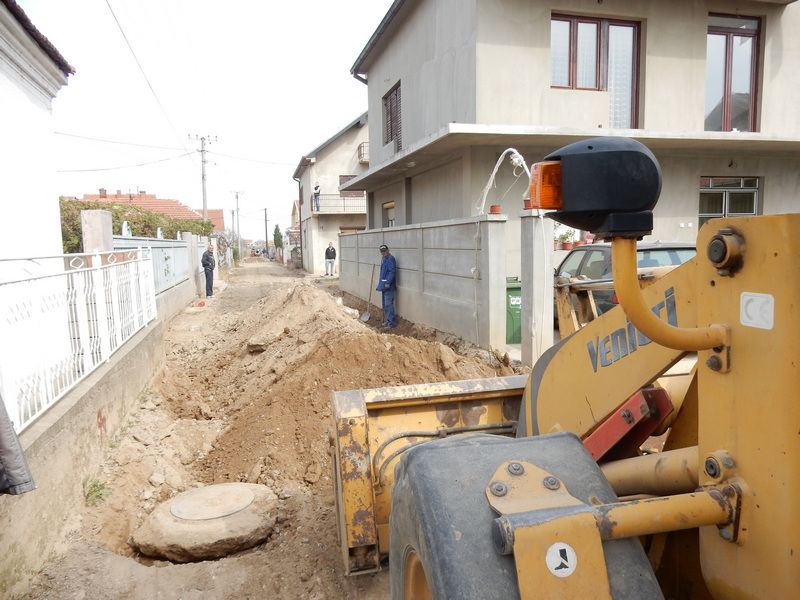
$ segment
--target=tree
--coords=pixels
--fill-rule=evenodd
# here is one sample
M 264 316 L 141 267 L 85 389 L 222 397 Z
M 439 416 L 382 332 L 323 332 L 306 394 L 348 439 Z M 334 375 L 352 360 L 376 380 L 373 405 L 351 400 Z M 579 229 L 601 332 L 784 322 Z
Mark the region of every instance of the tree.
M 274 230 L 273 239 L 275 248 L 283 248 L 283 237 L 279 227 L 276 223 Z
M 157 229 L 161 226 L 164 238 L 175 239 L 178 231 L 186 231 L 200 235 L 209 235 L 213 229 L 213 225 L 210 221 L 194 220 L 182 220 L 174 219 L 162 214 L 154 213 L 133 205 L 124 203 L 117 204 L 105 202 L 86 202 L 60 196 L 60 206 L 63 247 L 65 253 L 73 253 L 82 252 L 82 237 L 80 217 L 80 211 L 90 209 L 102 209 L 112 212 L 112 229 L 114 234 L 120 234 L 123 221 L 128 221 L 130 225 L 134 236 L 156 237 Z

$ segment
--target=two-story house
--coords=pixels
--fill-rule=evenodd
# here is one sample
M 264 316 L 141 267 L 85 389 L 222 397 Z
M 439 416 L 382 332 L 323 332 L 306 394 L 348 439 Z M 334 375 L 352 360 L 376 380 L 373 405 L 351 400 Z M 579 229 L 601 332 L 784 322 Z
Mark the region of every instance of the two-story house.
M 567 143 L 598 135 L 631 136 L 651 147 L 663 166 L 664 183 L 652 238 L 694 240 L 699 226 L 714 216 L 797 212 L 800 187 L 800 115 L 792 101 L 800 85 L 800 7 L 791 0 L 634 0 L 396 0 L 352 66 L 352 75 L 368 84 L 371 162 L 369 170 L 342 188 L 367 192 L 369 229 L 472 215 L 499 153 L 515 146 L 530 164 Z M 507 215 L 507 275 L 519 274 L 519 212 L 527 178 L 514 179 L 509 165 L 502 170 L 487 204 L 500 204 Z
M 367 113 L 364 113 L 333 136 L 302 157 L 293 175 L 298 184 L 298 200 L 301 250 L 304 270 L 313 274 L 323 274 L 325 270 L 325 250 L 331 242 L 339 254 L 339 234 L 364 230 L 366 223 L 366 197 L 363 191 L 340 191 L 340 186 L 351 179 L 359 177 L 366 169 L 369 163 L 367 133 Z M 315 198 L 314 189 L 318 183 L 320 190 L 319 196 Z

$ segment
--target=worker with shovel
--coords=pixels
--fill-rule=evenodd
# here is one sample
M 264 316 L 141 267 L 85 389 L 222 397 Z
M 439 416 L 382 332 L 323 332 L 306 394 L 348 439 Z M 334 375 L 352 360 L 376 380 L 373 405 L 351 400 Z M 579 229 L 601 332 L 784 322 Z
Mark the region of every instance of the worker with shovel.
M 390 252 L 388 247 L 384 244 L 379 247 L 382 258 L 380 269 L 379 280 L 376 290 L 382 292 L 382 305 L 384 313 L 384 318 L 383 329 L 394 329 L 397 325 L 394 306 L 396 291 L 396 259 Z

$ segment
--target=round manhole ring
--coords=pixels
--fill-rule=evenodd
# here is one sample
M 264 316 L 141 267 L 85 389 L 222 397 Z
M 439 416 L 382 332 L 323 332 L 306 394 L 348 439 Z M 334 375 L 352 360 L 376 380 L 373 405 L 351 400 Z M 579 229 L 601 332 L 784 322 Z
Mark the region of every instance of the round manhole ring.
M 221 484 L 190 490 L 176 497 L 170 505 L 170 512 L 174 517 L 185 520 L 193 521 L 217 519 L 232 515 L 248 507 L 255 500 L 255 495 L 250 489 L 234 484 Z

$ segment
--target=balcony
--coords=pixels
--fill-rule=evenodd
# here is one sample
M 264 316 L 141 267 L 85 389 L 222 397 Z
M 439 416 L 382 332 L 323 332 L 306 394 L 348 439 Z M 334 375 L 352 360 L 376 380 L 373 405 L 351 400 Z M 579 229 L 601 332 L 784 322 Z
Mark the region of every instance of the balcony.
M 363 142 L 359 144 L 357 150 L 357 154 L 359 163 L 364 164 L 369 164 L 369 142 Z
M 312 198 L 311 201 L 312 212 L 316 214 L 366 214 L 366 195 L 362 192 L 343 192 L 343 195 L 333 194 L 320 194 L 318 201 Z

